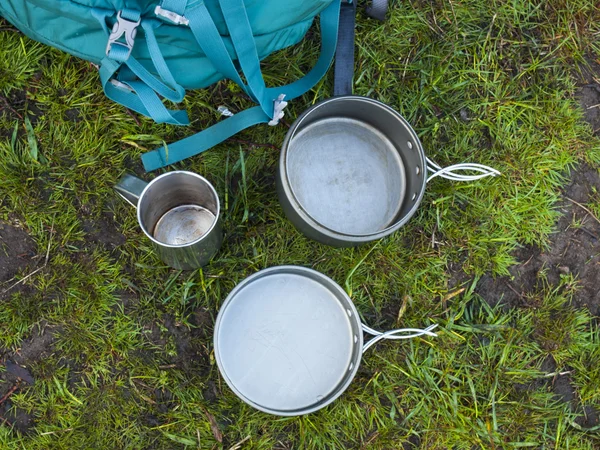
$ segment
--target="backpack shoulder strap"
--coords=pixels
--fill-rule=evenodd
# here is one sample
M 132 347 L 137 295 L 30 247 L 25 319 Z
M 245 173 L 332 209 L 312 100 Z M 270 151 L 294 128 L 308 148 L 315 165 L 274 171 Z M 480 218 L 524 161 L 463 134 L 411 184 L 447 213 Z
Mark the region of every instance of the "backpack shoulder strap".
M 341 6 L 337 48 L 335 57 L 334 76 L 334 96 L 351 95 L 353 90 L 354 61 L 355 41 L 355 27 L 356 5 L 356 1 L 344 1 Z
M 356 0 L 343 0 L 340 15 L 339 34 L 335 61 L 334 82 L 334 96 L 347 95 L 352 94 L 353 88 L 354 62 L 356 7 Z M 388 0 L 372 0 L 371 5 L 366 8 L 366 14 L 371 17 L 381 21 L 385 21 L 388 8 Z

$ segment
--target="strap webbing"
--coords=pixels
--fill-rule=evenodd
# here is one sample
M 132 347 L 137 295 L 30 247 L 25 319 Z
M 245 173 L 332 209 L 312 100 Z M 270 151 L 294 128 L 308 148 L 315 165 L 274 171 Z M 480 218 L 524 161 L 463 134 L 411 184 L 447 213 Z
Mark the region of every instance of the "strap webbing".
M 185 95 L 185 89 L 177 83 L 170 70 L 161 52 L 158 42 L 153 30 L 161 25 L 161 21 L 150 19 L 144 19 L 141 23 L 145 33 L 146 42 L 151 59 L 156 70 L 161 78 L 165 83 L 160 82 L 150 74 L 140 65 L 141 69 L 156 82 L 156 85 L 161 89 L 156 89 L 149 82 L 148 85 L 154 89 L 162 96 L 174 102 L 181 102 Z M 146 82 L 139 72 L 132 67 L 133 72 Z
M 280 94 L 284 94 L 287 101 L 299 97 L 307 92 L 321 80 L 327 72 L 331 64 L 336 51 L 340 14 L 340 0 L 333 0 L 331 4 L 324 10 L 320 13 L 321 47 L 321 52 L 315 65 L 305 76 L 290 84 L 277 88 L 267 88 L 274 100 Z
M 259 106 L 257 106 L 241 112 L 218 123 L 196 134 L 165 147 L 145 153 L 141 156 L 144 167 L 147 172 L 181 161 L 187 158 L 198 154 L 222 142 L 237 133 L 253 125 L 270 121 L 270 117 L 266 115 Z
M 325 74 L 328 70 L 336 50 L 337 43 L 341 1 L 335 0 L 320 14 L 321 36 L 321 52 L 316 64 L 305 76 L 290 84 L 274 88 L 266 88 L 260 70 L 260 64 L 250 24 L 241 0 L 220 0 L 222 10 L 226 21 L 229 27 L 231 35 L 241 67 L 250 87 L 267 113 L 272 115 L 273 107 L 273 102 L 280 94 L 284 94 L 287 101 L 301 96 L 313 87 Z
M 158 25 L 158 21 L 151 21 L 142 24 L 146 35 L 150 55 L 157 70 L 163 79 L 173 87 L 170 87 L 161 82 L 143 67 L 139 62 L 129 55 L 126 47 L 119 45 L 113 45 L 108 56 L 102 59 L 99 73 L 104 91 L 108 98 L 134 111 L 152 118 L 158 123 L 164 122 L 179 125 L 189 125 L 189 120 L 186 111 L 168 110 L 162 103 L 156 92 L 174 101 L 182 101 L 185 91 L 175 81 L 163 58 L 153 33 L 153 29 Z M 99 22 L 108 35 L 109 30 L 106 22 L 108 18 L 114 16 L 114 11 L 94 8 L 91 13 Z M 139 12 L 125 9 L 121 11 L 121 16 L 132 21 L 137 21 L 140 17 Z M 143 82 L 135 82 L 134 74 Z M 115 83 L 116 80 L 125 81 L 125 84 Z
M 190 6 L 186 12 L 186 17 L 189 21 L 189 26 L 198 44 L 208 58 L 219 72 L 225 77 L 237 83 L 247 93 L 256 100 L 251 90 L 245 84 L 242 80 L 236 68 L 221 36 L 203 1 Z
M 243 0 L 219 0 L 220 6 L 232 40 L 237 56 L 238 61 L 251 89 L 255 95 L 256 99 L 267 115 L 273 117 L 274 98 L 269 96 L 267 91 L 260 67 L 260 62 L 257 51 L 252 29 L 248 18 Z
M 344 1 L 341 7 L 337 48 L 335 57 L 334 76 L 334 96 L 351 95 L 353 90 L 354 60 L 355 40 L 355 27 L 356 5 L 355 1 L 350 2 Z
M 112 100 L 123 105 L 128 108 L 139 113 L 153 118 L 157 123 L 161 123 L 165 122 L 177 125 L 189 125 L 189 120 L 187 114 L 184 110 L 168 110 L 163 104 L 155 92 L 143 82 L 127 81 L 127 85 L 131 90 L 114 86 L 111 81 L 122 64 L 106 56 L 101 62 L 100 73 L 101 82 L 106 96 Z
M 177 14 L 179 15 L 183 15 L 188 2 L 188 0 L 163 0 L 159 3 L 162 8 Z
M 255 107 L 236 114 L 190 137 L 169 145 L 167 149 L 162 147 L 142 155 L 142 160 L 146 171 L 151 171 L 196 155 L 216 145 L 244 129 L 256 124 L 270 122 L 272 115 L 266 114 L 263 107 Z M 338 31 L 340 8 L 340 0 L 334 0 L 320 15 L 321 43 L 321 53 L 315 66 L 305 76 L 293 83 L 279 88 L 265 88 L 262 99 L 275 99 L 281 94 L 286 94 L 286 99 L 291 99 L 301 96 L 314 86 L 326 73 L 331 63 L 336 48 Z M 260 86 L 264 86 L 264 82 L 255 82 L 250 88 L 259 98 Z M 190 20 L 190 27 L 198 29 L 197 24 L 193 24 L 192 17 L 186 13 L 186 17 Z M 245 67 L 256 67 L 255 63 L 248 60 Z M 244 58 L 253 57 L 253 52 L 244 53 Z M 249 74 L 245 73 L 246 79 L 250 80 Z M 252 80 L 256 79 L 253 75 Z

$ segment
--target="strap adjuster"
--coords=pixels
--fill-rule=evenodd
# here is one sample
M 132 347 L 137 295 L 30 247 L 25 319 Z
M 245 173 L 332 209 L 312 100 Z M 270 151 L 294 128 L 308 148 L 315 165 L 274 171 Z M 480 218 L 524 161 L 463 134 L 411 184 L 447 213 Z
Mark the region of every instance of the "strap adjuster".
M 273 126 L 277 125 L 279 122 L 279 120 L 283 118 L 285 114 L 283 109 L 287 106 L 288 102 L 284 101 L 285 94 L 280 94 L 276 100 L 274 100 L 274 111 L 272 120 L 268 122 L 268 125 Z
M 130 92 L 134 92 L 134 91 L 130 86 L 125 83 L 121 82 L 116 79 L 113 78 L 108 81 L 112 84 L 112 85 L 122 90 L 125 90 Z
M 127 49 L 127 54 L 124 60 L 128 59 L 133 48 L 135 39 L 137 32 L 137 28 L 141 22 L 141 18 L 136 21 L 127 20 L 123 18 L 120 10 L 117 15 L 117 21 L 114 25 L 108 39 L 106 50 L 106 54 L 108 57 L 113 45 L 118 45 Z M 125 37 L 125 42 L 121 42 L 117 41 L 122 37 Z
M 178 25 L 182 25 L 189 26 L 189 20 L 185 17 L 176 13 L 162 8 L 161 6 L 157 5 L 154 11 L 155 15 L 160 19 L 165 20 L 171 23 Z

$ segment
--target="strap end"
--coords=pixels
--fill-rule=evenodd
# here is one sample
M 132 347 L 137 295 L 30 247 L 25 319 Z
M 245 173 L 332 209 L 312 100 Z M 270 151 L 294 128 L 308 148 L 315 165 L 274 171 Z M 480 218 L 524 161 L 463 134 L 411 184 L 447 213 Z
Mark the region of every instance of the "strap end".
M 141 157 L 145 172 L 151 172 L 166 166 L 167 162 L 163 156 L 165 150 L 164 146 L 157 149 L 143 154 L 142 153 Z

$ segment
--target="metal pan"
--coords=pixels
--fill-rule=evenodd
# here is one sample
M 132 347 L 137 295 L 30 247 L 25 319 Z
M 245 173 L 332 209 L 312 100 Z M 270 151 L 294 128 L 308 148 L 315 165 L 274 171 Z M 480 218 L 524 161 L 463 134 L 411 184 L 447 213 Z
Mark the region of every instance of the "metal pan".
M 415 212 L 424 194 L 427 177 L 427 167 L 425 154 L 417 135 L 407 121 L 398 113 L 387 105 L 367 97 L 343 96 L 328 99 L 308 109 L 293 123 L 284 140 L 277 177 L 278 195 L 286 216 L 299 230 L 312 239 L 334 246 L 352 246 L 384 237 L 402 227 Z
M 314 270 L 297 266 L 280 266 L 263 270 L 247 278 L 234 288 L 221 307 L 215 326 L 214 337 L 215 357 L 220 371 L 227 384 L 238 397 L 258 410 L 281 416 L 294 416 L 314 412 L 331 403 L 345 391 L 357 372 L 363 352 L 380 339 L 404 339 L 424 334 L 436 336 L 431 331 L 435 325 L 424 330 L 404 329 L 381 333 L 362 324 L 351 300 L 341 287 L 328 277 Z M 363 344 L 363 331 L 377 336 Z

